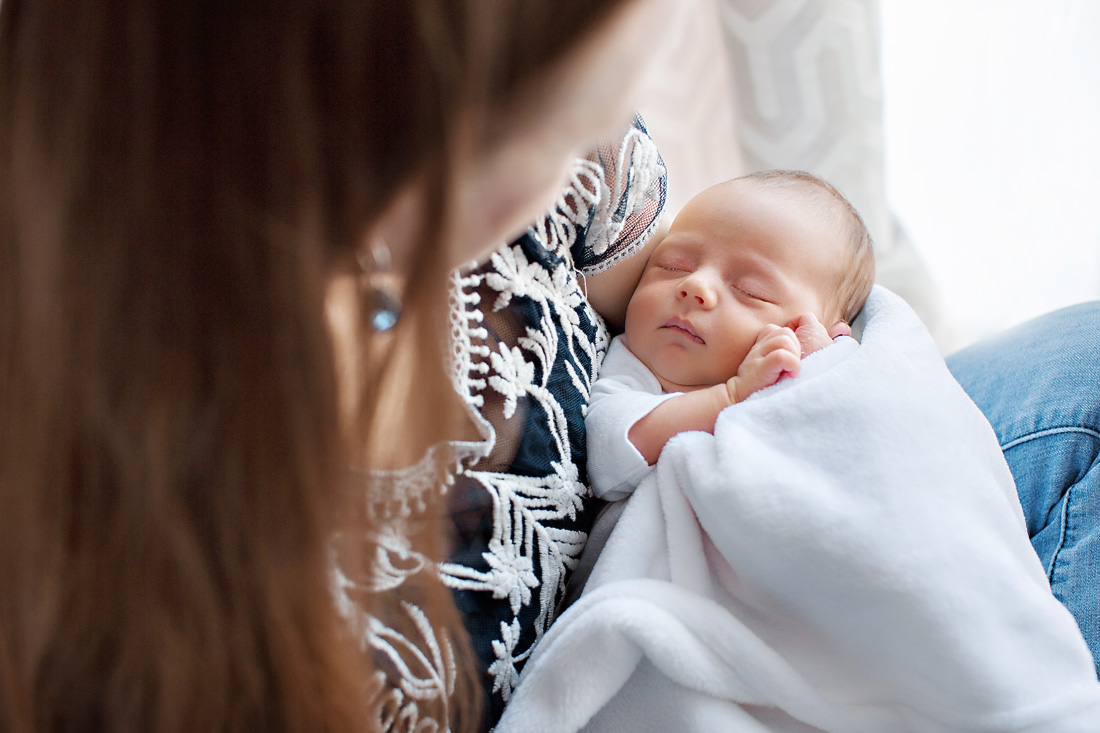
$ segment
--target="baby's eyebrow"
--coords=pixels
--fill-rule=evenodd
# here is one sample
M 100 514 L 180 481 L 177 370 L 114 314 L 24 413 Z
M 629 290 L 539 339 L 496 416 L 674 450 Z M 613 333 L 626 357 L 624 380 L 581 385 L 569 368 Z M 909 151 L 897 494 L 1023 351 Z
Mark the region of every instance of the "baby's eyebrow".
M 745 281 L 762 290 L 766 290 L 768 295 L 780 298 L 786 294 L 787 290 L 786 281 L 781 270 L 770 262 L 760 260 L 751 261 L 738 277 L 738 281 Z
M 750 279 L 768 288 L 782 289 L 783 285 L 783 280 L 776 271 L 770 272 L 764 269 L 756 268 L 752 268 L 745 273 L 746 278 Z
M 663 247 L 655 251 L 652 257 L 653 262 L 675 258 L 692 259 L 698 257 L 693 248 L 680 244 L 673 244 L 666 247 Z

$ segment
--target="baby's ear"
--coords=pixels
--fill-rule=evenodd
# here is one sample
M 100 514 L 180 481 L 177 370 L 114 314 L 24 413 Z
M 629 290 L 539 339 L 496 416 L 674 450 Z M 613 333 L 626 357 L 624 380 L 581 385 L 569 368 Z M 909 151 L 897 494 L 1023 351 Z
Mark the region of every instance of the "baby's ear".
M 840 336 L 851 336 L 851 329 L 848 323 L 844 321 L 839 321 L 828 329 L 828 334 L 831 339 L 835 339 Z

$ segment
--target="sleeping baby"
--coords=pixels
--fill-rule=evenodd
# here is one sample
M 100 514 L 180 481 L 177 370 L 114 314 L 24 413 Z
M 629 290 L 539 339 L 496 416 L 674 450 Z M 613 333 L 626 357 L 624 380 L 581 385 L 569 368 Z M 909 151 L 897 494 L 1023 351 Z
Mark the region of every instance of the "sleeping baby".
M 587 420 L 589 472 L 596 495 L 606 499 L 622 499 L 633 490 L 671 437 L 688 429 L 712 432 L 719 412 L 760 390 L 799 373 L 802 358 L 830 344 L 834 338 L 850 335 L 849 325 L 865 303 L 874 281 L 874 262 L 871 241 L 861 217 L 843 195 L 819 177 L 800 171 L 766 171 L 738 178 L 707 189 L 689 201 L 652 254 L 627 309 L 625 334 L 614 339 L 594 387 Z
M 723 183 L 690 200 L 652 254 L 628 306 L 625 334 L 611 343 L 586 416 L 589 476 L 598 495 L 612 500 L 595 524 L 572 579 L 584 589 L 538 642 L 497 729 L 501 733 L 649 730 L 752 732 L 1009 731 L 1095 731 L 1100 717 L 1100 692 L 1091 655 L 1072 616 L 1054 596 L 1029 541 L 1012 478 L 992 427 L 947 370 L 941 353 L 916 314 L 896 295 L 873 284 L 874 266 L 869 238 L 857 213 L 830 185 L 805 173 L 767 172 Z

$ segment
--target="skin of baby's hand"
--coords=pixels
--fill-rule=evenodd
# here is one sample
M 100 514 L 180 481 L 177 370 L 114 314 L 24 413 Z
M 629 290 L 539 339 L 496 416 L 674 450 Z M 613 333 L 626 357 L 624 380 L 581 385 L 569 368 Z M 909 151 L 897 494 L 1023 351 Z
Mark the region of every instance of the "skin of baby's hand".
M 756 391 L 775 384 L 785 376 L 797 376 L 801 366 L 801 349 L 798 337 L 791 328 L 774 325 L 769 325 L 762 329 L 749 353 L 743 361 L 736 375 L 727 381 L 726 386 L 731 403 L 740 402 Z
M 829 345 L 834 338 L 843 335 L 851 336 L 851 329 L 847 323 L 840 321 L 827 330 L 813 313 L 807 312 L 797 316 L 788 323 L 788 328 L 794 332 L 799 342 L 803 358 L 816 351 Z

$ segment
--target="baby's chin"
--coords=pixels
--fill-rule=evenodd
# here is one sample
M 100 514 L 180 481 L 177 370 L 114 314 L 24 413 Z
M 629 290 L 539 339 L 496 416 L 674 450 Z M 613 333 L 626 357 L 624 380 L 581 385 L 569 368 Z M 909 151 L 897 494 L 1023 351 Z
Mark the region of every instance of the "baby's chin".
M 667 359 L 663 353 L 640 353 L 632 351 L 635 356 L 656 378 L 665 393 L 695 391 L 726 382 L 726 378 L 719 378 L 709 374 L 701 374 L 698 368 L 693 369 L 681 359 Z M 625 344 L 630 348 L 630 343 L 628 339 Z

